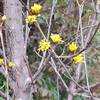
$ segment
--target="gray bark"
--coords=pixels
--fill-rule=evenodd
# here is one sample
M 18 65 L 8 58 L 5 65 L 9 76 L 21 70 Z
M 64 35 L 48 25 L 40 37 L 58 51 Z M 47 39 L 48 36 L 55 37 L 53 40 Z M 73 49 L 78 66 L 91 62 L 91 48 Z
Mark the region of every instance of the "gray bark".
M 14 90 L 16 80 L 17 72 L 18 74 L 18 69 L 21 58 L 22 51 L 24 46 L 24 38 L 22 26 L 22 6 L 20 2 L 18 1 L 20 0 L 4 0 L 4 5 L 5 9 L 4 7 L 5 14 L 7 18 L 5 25 L 6 29 L 5 27 L 6 31 L 4 32 L 6 32 L 7 46 L 7 51 L 8 55 L 7 55 L 10 61 L 11 61 L 16 65 L 12 68 L 9 68 L 9 83 L 10 87 Z M 31 80 L 30 79 L 26 64 L 25 64 L 24 60 L 21 67 L 21 69 L 19 77 L 17 86 L 15 94 L 15 99 L 13 100 L 32 100 L 32 93 L 31 89 L 32 87 L 30 83 Z

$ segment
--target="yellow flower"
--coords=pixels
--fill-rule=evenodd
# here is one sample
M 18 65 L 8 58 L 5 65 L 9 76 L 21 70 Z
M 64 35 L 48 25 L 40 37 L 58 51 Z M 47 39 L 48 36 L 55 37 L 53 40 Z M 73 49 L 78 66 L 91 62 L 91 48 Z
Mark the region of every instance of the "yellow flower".
M 44 38 L 39 44 L 40 48 L 37 50 L 40 51 L 40 50 L 43 51 L 49 49 L 50 45 L 50 42 L 46 42 Z
M 51 38 L 53 42 L 65 42 L 60 38 L 59 34 L 53 34 L 51 33 L 50 39 Z
M 99 6 L 100 5 L 100 1 L 98 1 Z
M 2 15 L 2 20 L 3 22 L 7 19 L 5 14 L 3 17 Z
M 32 19 L 29 18 L 27 19 L 30 19 L 32 22 L 36 22 L 36 15 L 32 15 L 31 18 Z
M 41 15 L 42 14 L 38 14 L 37 17 L 40 17 Z
M 10 69 L 13 65 L 13 63 L 11 61 L 9 64 Z
M 32 20 L 32 16 L 30 14 L 28 17 L 29 22 L 30 21 Z
M 82 54 L 79 54 L 79 55 L 73 58 L 75 63 L 77 63 L 81 62 L 85 63 L 85 61 L 82 61 L 84 57 L 82 57 Z
M 4 64 L 4 59 L 0 59 L 0 65 Z
M 29 20 L 27 19 L 25 19 L 26 23 L 29 23 Z
M 75 45 L 73 41 L 72 44 L 69 45 L 69 48 L 71 52 L 75 51 L 77 48 L 76 43 Z
M 31 11 L 32 9 L 33 13 L 37 13 L 40 9 L 41 10 L 42 7 L 40 6 L 42 5 L 34 4 L 34 6 L 31 6 Z
M 32 22 L 36 22 L 37 20 L 36 21 L 37 16 L 35 15 L 29 15 L 27 19 L 25 19 L 26 23 Z

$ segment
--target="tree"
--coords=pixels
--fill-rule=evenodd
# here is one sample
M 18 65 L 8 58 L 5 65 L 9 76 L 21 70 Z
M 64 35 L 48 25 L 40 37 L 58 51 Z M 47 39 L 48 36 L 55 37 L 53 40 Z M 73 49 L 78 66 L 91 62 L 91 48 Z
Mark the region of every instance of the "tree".
M 7 20 L 5 24 L 6 28 L 4 29 L 6 29 L 6 33 L 7 47 L 8 56 L 7 56 L 9 60 L 13 62 L 16 65 L 13 68 L 9 69 L 9 80 L 10 78 L 9 83 L 10 86 L 14 91 L 16 79 L 18 72 L 18 66 L 19 68 L 21 58 L 24 45 L 24 36 L 22 24 L 22 5 L 19 0 L 5 0 L 4 3 L 5 15 L 6 15 L 8 20 Z M 17 88 L 16 86 L 15 99 L 13 100 L 32 100 L 32 93 L 31 88 L 30 79 L 26 64 L 24 60 L 22 60 L 22 64 L 21 66 L 20 73 L 18 81 Z M 26 59 L 26 55 L 24 52 L 24 56 Z
M 54 100 L 66 99 L 69 100 L 76 100 L 80 99 L 84 100 L 84 98 L 88 97 L 92 100 L 98 99 L 92 93 L 94 88 L 100 86 L 100 81 L 92 85 L 93 80 L 91 81 L 89 80 L 93 65 L 98 67 L 98 60 L 100 60 L 99 55 L 99 50 L 98 39 L 99 35 L 96 33 L 99 33 L 100 22 L 98 20 L 99 16 L 97 15 L 100 13 L 99 8 L 100 3 L 98 0 L 94 1 L 86 0 L 88 1 L 82 0 L 46 0 L 42 0 L 32 1 L 27 0 L 27 5 L 21 0 L 4 0 L 4 12 L 8 20 L 0 22 L 0 32 L 2 48 L 3 54 L 4 62 L 0 60 L 0 64 L 3 68 L 0 68 L 0 73 L 6 78 L 7 86 L 7 96 L 2 92 L 0 92 L 0 96 L 8 100 L 9 100 L 9 87 L 12 92 L 11 97 L 13 94 L 12 100 L 33 100 L 33 92 L 36 100 L 49 100 L 47 99 Z M 3 38 L 2 34 L 1 29 L 2 23 L 5 24 L 5 31 L 7 47 L 7 55 L 5 55 L 5 51 L 3 42 Z M 13 67 L 6 67 L 9 66 L 9 62 L 13 62 Z M 38 86 L 39 96 L 36 88 L 35 81 L 36 81 Z M 26 9 L 25 13 L 22 11 L 22 7 Z M 22 13 L 24 17 L 26 13 L 27 18 L 22 18 Z M 91 47 L 96 43 L 95 48 Z M 30 5 L 34 1 L 34 6 Z M 35 4 L 35 2 L 40 3 L 40 5 Z M 87 53 L 88 50 L 92 51 Z M 46 13 L 50 11 L 50 14 Z M 81 94 L 85 92 L 87 94 Z M 27 25 L 25 25 L 25 20 Z M 27 49 L 25 48 L 27 44 Z M 91 60 L 91 55 L 93 56 Z M 88 66 L 90 66 L 88 70 Z M 93 71 L 95 71 L 94 67 Z M 93 55 L 96 54 L 96 56 Z M 40 16 L 41 13 L 41 18 Z M 29 42 L 28 39 L 29 37 Z M 7 59 L 7 64 L 6 62 Z M 28 40 L 28 44 L 27 43 Z M 91 82 L 91 86 L 90 83 Z

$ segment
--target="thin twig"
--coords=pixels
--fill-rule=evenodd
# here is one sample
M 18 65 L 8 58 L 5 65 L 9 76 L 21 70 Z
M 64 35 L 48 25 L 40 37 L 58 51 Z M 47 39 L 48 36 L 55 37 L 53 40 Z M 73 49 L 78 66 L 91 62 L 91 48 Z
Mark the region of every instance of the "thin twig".
M 93 25 L 94 25 L 96 19 L 97 13 L 95 13 L 93 17 L 92 23 L 88 33 L 86 42 L 85 43 L 85 47 L 87 44 L 89 39 L 93 29 Z
M 39 70 L 43 64 L 44 63 L 47 51 L 46 50 L 43 52 L 43 56 L 38 69 Z
M 47 57 L 43 64 L 42 64 L 41 68 L 37 70 L 37 72 L 33 75 L 32 79 L 35 80 L 45 67 L 47 63 L 52 55 L 52 52 L 50 52 L 50 53 Z
M 63 23 L 60 31 L 60 36 L 62 34 L 67 24 L 68 15 L 69 13 L 72 1 L 73 0 L 69 0 L 68 4 L 68 8 L 67 6 L 64 16 L 65 15 L 63 19 Z
M 69 91 L 69 89 L 65 82 L 59 73 L 56 68 L 56 65 L 52 57 L 51 58 L 51 63 L 50 63 L 52 66 L 54 70 L 59 77 L 62 82 L 64 85 L 68 93 Z
M 43 56 L 39 66 L 38 70 L 41 69 L 42 66 L 46 56 L 47 50 L 43 52 Z M 47 42 L 47 40 L 39 24 L 38 23 L 37 21 L 36 24 L 38 28 L 39 29 L 41 34 L 44 38 L 46 40 Z
M 4 49 L 3 37 L 2 33 L 1 22 L 0 24 L 0 34 L 2 46 L 4 59 L 5 69 L 6 78 L 7 84 L 7 100 L 9 100 L 9 88 L 8 75 L 8 71 L 6 59 L 5 48 Z
M 7 84 L 3 83 L 3 86 L 0 87 L 0 91 L 3 87 L 4 89 L 4 86 Z
M 34 52 L 41 58 L 44 58 L 35 50 Z
M 28 28 L 28 23 L 26 23 L 25 32 L 25 39 L 26 37 L 28 32 L 29 26 Z M 27 7 L 29 10 L 29 0 L 27 0 Z M 29 14 L 27 10 L 26 12 L 26 17 L 27 19 Z M 27 47 L 26 46 L 26 48 L 27 48 Z M 25 52 L 26 52 L 26 51 L 25 50 Z
M 79 35 L 77 34 L 81 32 L 79 31 L 71 35 L 66 39 L 63 41 L 65 41 L 76 35 L 78 35 L 78 37 L 80 37 L 80 33 Z M 67 46 L 75 40 L 74 38 L 73 40 L 72 40 L 65 45 L 63 51 L 61 55 L 63 55 Z M 91 27 L 95 27 L 99 24 L 96 24 L 92 26 L 88 26 L 84 28 L 81 29 L 84 30 Z M 83 34 L 84 34 L 84 33 L 83 32 Z M 88 45 L 87 46 L 88 48 Z M 86 49 L 87 49 L 87 48 L 86 47 Z M 76 55 L 75 54 L 75 56 L 76 56 Z
M 3 99 L 7 100 L 7 98 L 6 94 L 0 91 L 0 97 L 5 98 Z M 10 100 L 11 100 L 10 96 L 9 99 Z
M 68 74 L 69 78 L 79 87 L 83 90 L 83 91 L 88 92 L 88 91 L 82 88 L 73 78 L 64 64 L 59 58 L 57 58 L 59 62 L 63 67 Z M 52 51 L 55 56 L 55 53 L 53 49 L 52 50 Z
M 67 73 L 70 79 L 79 87 L 83 90 L 83 91 L 88 92 L 88 91 L 82 88 L 73 78 L 66 67 L 60 59 L 58 57 L 58 60 L 63 67 Z
M 36 25 L 40 31 L 44 39 L 46 40 L 46 38 L 41 28 L 40 29 L 40 24 L 39 26 L 38 22 L 36 22 Z
M 74 57 L 78 55 L 87 49 L 91 43 L 98 30 L 100 26 L 100 21 L 99 24 L 98 24 L 96 29 L 93 35 L 90 40 L 87 44 L 86 47 L 84 47 L 81 51 L 71 57 Z
M 34 92 L 36 97 L 36 100 L 39 100 L 38 95 L 37 88 L 32 78 L 32 74 L 28 63 L 27 62 L 27 61 L 24 57 L 24 60 L 26 63 L 27 68 L 30 76 L 33 87 Z
M 84 49 L 84 42 L 83 37 L 82 24 L 82 19 L 81 18 L 84 4 L 84 2 L 81 6 L 78 1 L 78 0 L 77 1 L 77 3 L 79 7 L 79 24 L 81 32 L 80 31 L 81 35 L 81 39 L 82 45 L 82 49 Z M 84 66 L 85 64 L 85 68 L 86 80 L 88 88 L 89 94 L 90 95 L 92 100 L 94 99 L 94 98 L 90 90 L 88 76 L 87 70 L 86 57 L 85 52 L 84 50 L 83 55 L 85 63 Z
M 59 95 L 59 76 L 57 74 L 57 88 L 58 100 L 60 100 Z
M 86 98 L 91 98 L 91 97 L 85 94 L 82 94 L 78 93 L 79 96 L 82 96 Z M 93 99 L 96 100 L 100 100 L 100 99 L 96 98 Z
M 49 22 L 48 31 L 47 38 L 47 42 L 49 40 L 50 32 L 51 25 L 53 13 L 56 2 L 56 0 L 53 0 L 53 5 L 52 6 L 50 18 Z
M 100 82 L 97 82 L 97 83 L 90 85 L 90 89 L 95 88 L 100 86 Z M 79 92 L 83 90 L 82 89 L 79 88 L 75 91 Z M 86 89 L 89 87 L 85 86 L 82 88 Z
M 32 14 L 28 8 L 22 0 L 19 0 L 29 13 L 31 16 Z

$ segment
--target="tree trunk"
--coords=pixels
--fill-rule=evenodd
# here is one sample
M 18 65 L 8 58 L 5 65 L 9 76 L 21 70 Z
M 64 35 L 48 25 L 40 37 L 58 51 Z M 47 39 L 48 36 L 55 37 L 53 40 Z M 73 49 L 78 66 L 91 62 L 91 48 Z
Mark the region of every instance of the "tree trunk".
M 22 6 L 20 2 L 18 1 L 20 0 L 4 0 L 4 5 L 5 9 L 4 7 L 5 14 L 7 18 L 5 26 L 6 37 L 7 43 L 7 51 L 8 55 L 7 55 L 9 60 L 13 62 L 16 65 L 12 67 L 14 68 L 9 68 L 9 83 L 10 87 L 14 90 L 17 74 L 22 52 L 24 45 L 24 38 L 22 24 Z M 15 93 L 15 97 L 14 100 L 32 100 L 32 87 L 30 83 L 31 79 L 30 79 L 26 64 L 25 65 L 24 59 L 23 61 L 20 72 L 17 86 Z

